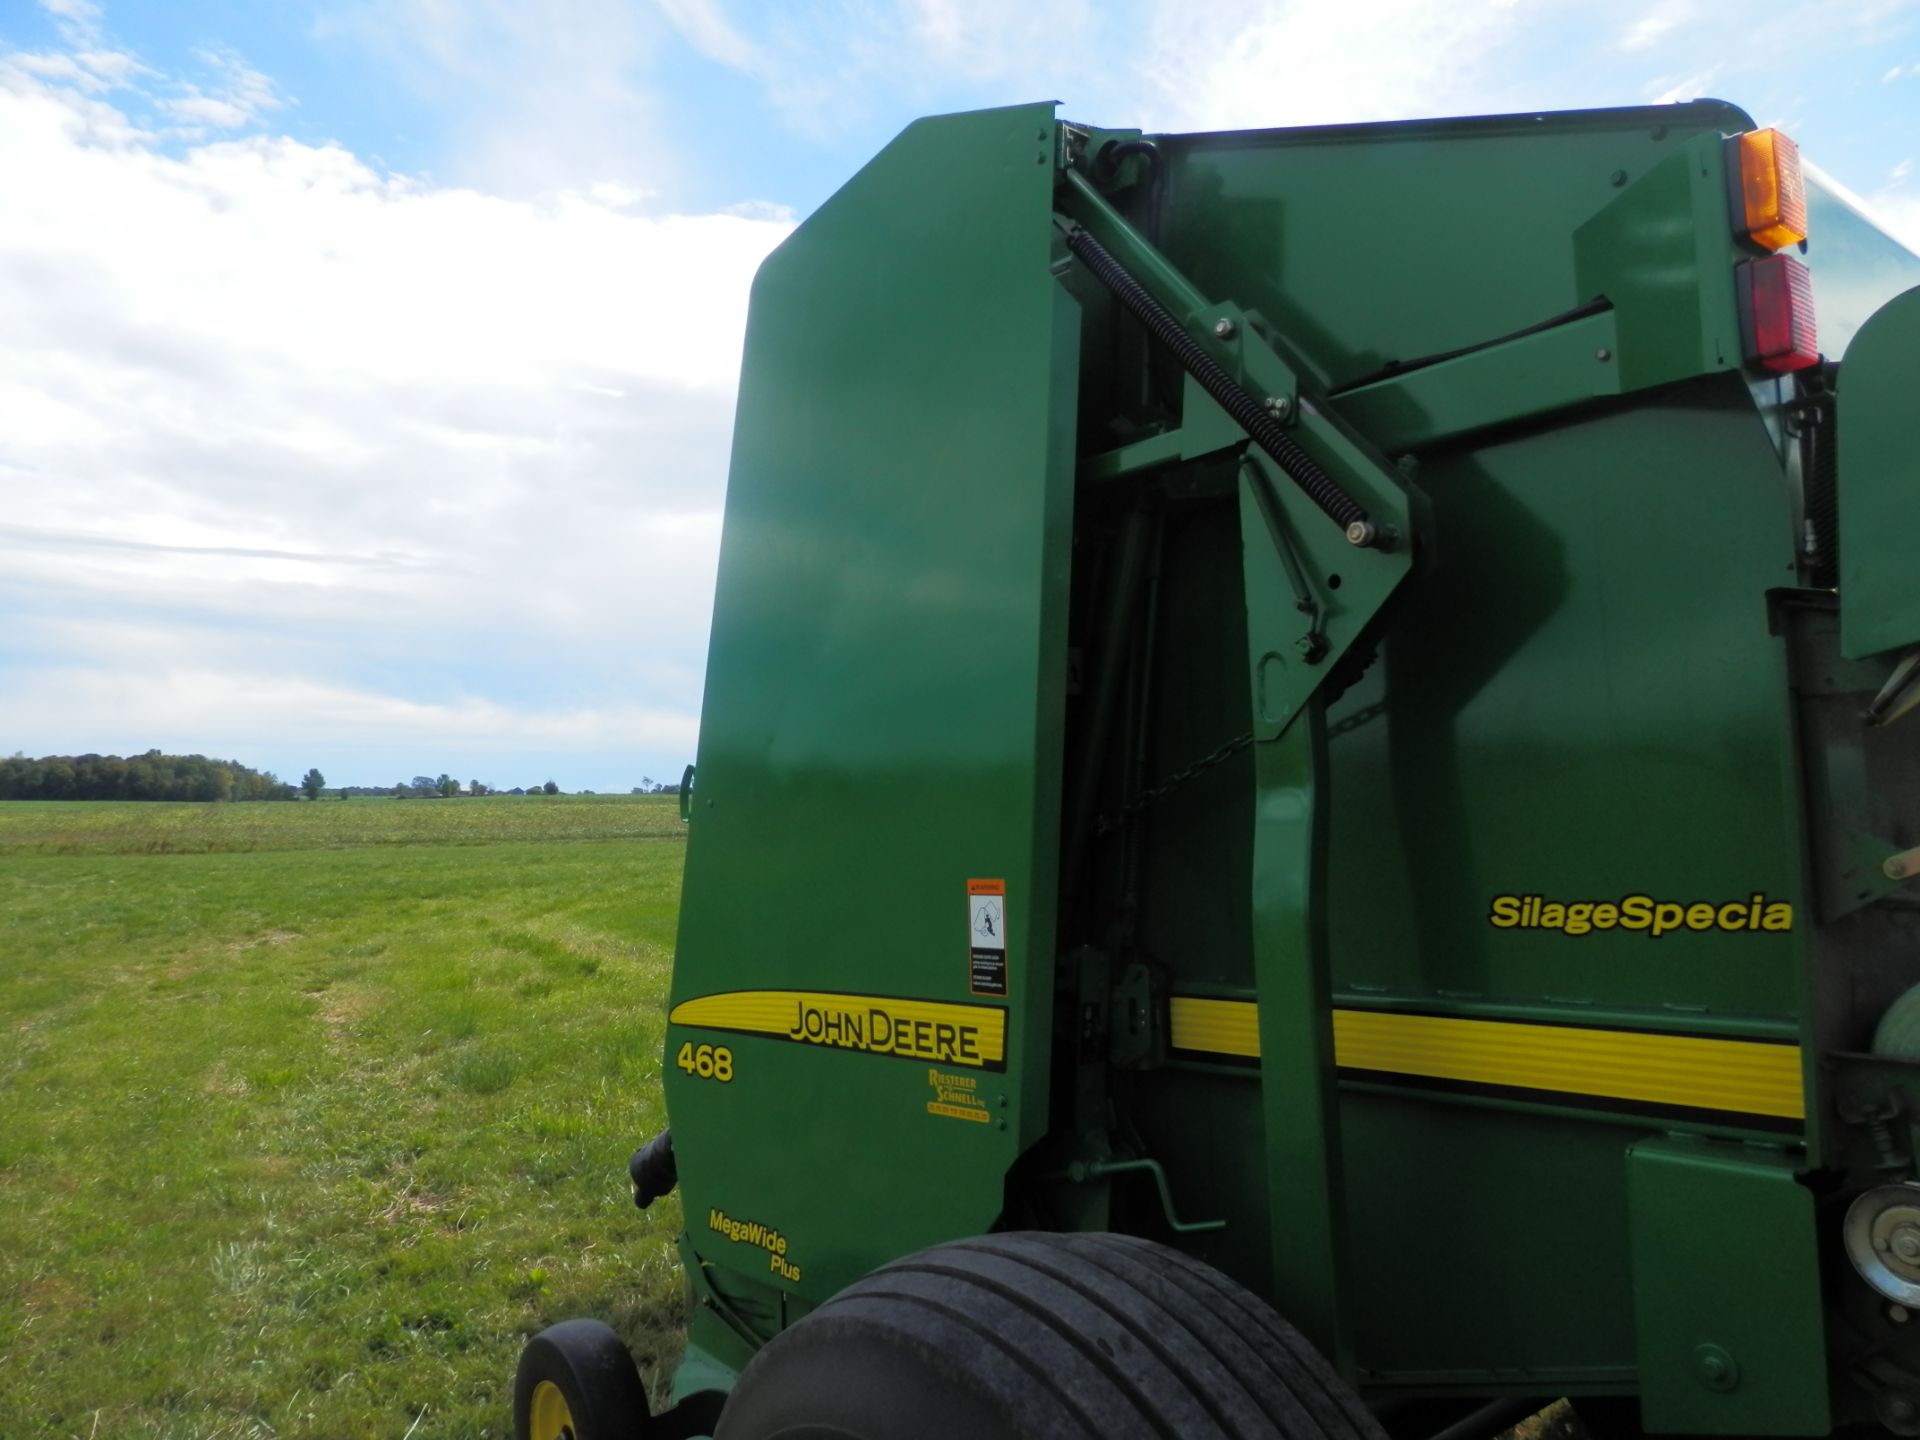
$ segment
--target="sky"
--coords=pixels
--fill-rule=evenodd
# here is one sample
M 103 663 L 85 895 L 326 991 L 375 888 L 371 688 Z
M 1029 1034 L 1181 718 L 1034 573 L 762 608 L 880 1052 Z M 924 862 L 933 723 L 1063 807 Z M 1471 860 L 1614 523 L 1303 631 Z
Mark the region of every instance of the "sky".
M 694 754 L 738 359 L 752 273 L 792 227 L 916 115 L 1052 98 L 1069 118 L 1163 132 L 1722 98 L 1783 129 L 1912 247 L 1920 244 L 1920 0 L 1801 0 L 1790 7 L 1711 0 L 786 0 L 0 0 L 0 753 L 202 752 L 297 776 L 318 765 L 332 784 L 390 784 L 421 773 L 609 791 L 676 777 Z

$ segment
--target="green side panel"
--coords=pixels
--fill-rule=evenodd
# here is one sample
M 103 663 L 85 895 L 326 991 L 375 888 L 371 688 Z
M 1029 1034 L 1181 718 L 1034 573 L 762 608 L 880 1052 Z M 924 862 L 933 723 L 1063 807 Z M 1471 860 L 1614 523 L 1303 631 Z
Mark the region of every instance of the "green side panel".
M 668 1025 L 665 1077 L 691 1245 L 711 1267 L 816 1301 L 894 1256 L 996 1223 L 1008 1166 L 1046 1127 L 1078 317 L 1051 274 L 1052 109 L 1044 104 L 917 122 L 814 215 L 763 266 L 753 291 L 720 562 L 672 1005 L 683 1022 Z M 937 1028 L 899 1032 L 900 1000 L 965 1005 L 986 1031 L 1005 1023 L 1005 1068 L 970 1063 Z M 1006 994 L 978 994 L 971 942 L 970 880 L 1005 883 Z M 676 1061 L 684 1044 L 730 1049 L 731 1082 L 686 1073 Z M 792 991 L 839 1017 L 826 1040 Z M 872 1022 L 876 999 L 897 1018 Z M 713 1211 L 738 1224 L 718 1234 Z
M 1169 166 L 1162 248 L 1201 290 L 1265 315 L 1320 383 L 1341 386 L 1396 362 L 1455 350 L 1530 327 L 1596 297 L 1583 291 L 1575 240 L 1579 228 L 1695 137 L 1751 130 L 1746 114 L 1718 101 L 1684 105 L 1305 129 L 1155 137 Z M 1696 327 L 1675 341 L 1697 356 L 1701 331 Z
M 1749 1033 L 1773 1035 L 1800 1015 L 1802 948 L 1811 917 L 1799 893 L 1797 820 L 1785 775 L 1788 732 L 1784 647 L 1770 632 L 1766 592 L 1792 580 L 1792 522 L 1779 461 L 1741 382 L 1732 376 L 1701 379 L 1641 405 L 1434 460 L 1416 473 L 1431 502 L 1436 566 L 1410 583 L 1377 665 L 1332 711 L 1332 930 L 1336 989 L 1447 1009 L 1479 1003 L 1561 1006 L 1569 1024 L 1600 1010 L 1639 1012 L 1650 1029 L 1762 1025 Z M 1556 901 L 1732 901 L 1758 894 L 1795 905 L 1792 931 L 1668 933 L 1501 928 L 1491 922 L 1497 896 L 1537 896 Z
M 1795 1179 L 1793 1160 L 1786 1155 L 1678 1138 L 1645 1141 L 1631 1148 L 1627 1162 L 1635 1317 L 1642 1423 L 1649 1432 L 1769 1435 L 1824 1435 L 1830 1427 L 1826 1349 L 1813 1196 Z
M 1338 1004 L 1446 1015 L 1525 1015 L 1549 1024 L 1790 1040 L 1798 1034 L 1810 909 L 1801 893 L 1797 821 L 1786 761 L 1789 732 L 1784 646 L 1769 630 L 1766 593 L 1792 577 L 1791 517 L 1778 457 L 1738 377 L 1701 378 L 1634 405 L 1432 459 L 1414 473 L 1429 502 L 1435 564 L 1409 581 L 1375 667 L 1330 710 L 1330 945 Z M 1635 1135 L 1630 1114 L 1604 1120 L 1597 1109 L 1527 1114 L 1526 1096 L 1493 1088 L 1422 1096 L 1407 1083 L 1349 1091 L 1341 1113 L 1356 1360 L 1368 1385 L 1399 1390 L 1547 1385 L 1555 1393 L 1632 1389 L 1634 1360 L 1623 1150 Z M 1649 934 L 1496 927 L 1492 904 L 1502 894 L 1595 903 L 1639 894 L 1671 901 L 1741 900 L 1758 892 L 1795 907 L 1792 931 Z M 1678 1083 L 1666 1111 L 1643 1111 L 1641 1132 L 1712 1121 Z M 1714 563 L 1700 564 L 1700 535 L 1711 533 Z
M 1567 1393 L 1630 1387 L 1633 1359 L 1622 1154 L 1625 1140 L 1620 1130 L 1553 1117 L 1420 1102 L 1378 1091 L 1347 1094 L 1342 1110 L 1353 1297 L 1357 1297 L 1356 1345 L 1361 1383 L 1384 1390 Z
M 1897 296 L 1873 315 L 1852 341 L 1841 369 L 1838 391 L 1841 627 L 1843 654 L 1852 659 L 1920 641 L 1920 584 L 1916 584 L 1915 557 L 1920 551 L 1920 446 L 1916 446 L 1915 383 L 1920 374 L 1920 287 Z
M 1524 1018 L 1546 1026 L 1705 1035 L 1789 1045 L 1802 1034 L 1808 929 L 1784 644 L 1769 628 L 1768 594 L 1796 579 L 1793 487 L 1745 377 L 1727 370 L 1733 259 L 1717 172 L 1720 133 L 1749 128 L 1737 111 L 1704 106 L 1605 116 L 1166 138 L 1165 248 L 1200 287 L 1266 317 L 1309 370 L 1338 387 L 1398 360 L 1490 340 L 1583 302 L 1603 260 L 1618 262 L 1606 284 L 1634 302 L 1640 372 L 1590 386 L 1597 403 L 1554 426 L 1516 426 L 1424 450 L 1420 430 L 1472 433 L 1474 415 L 1511 416 L 1525 369 L 1489 376 L 1485 352 L 1399 381 L 1421 404 L 1376 431 L 1382 412 L 1336 402 L 1364 435 L 1416 451 L 1420 560 L 1386 617 L 1376 662 L 1328 711 L 1324 928 L 1338 1006 L 1425 1015 Z M 1625 1156 L 1630 1143 L 1669 1127 L 1793 1137 L 1797 1116 L 1743 1118 L 1697 1108 L 1680 1074 L 1662 1104 L 1609 1105 L 1409 1074 L 1375 1084 L 1344 1073 L 1338 1116 L 1348 1267 L 1339 1295 L 1357 1378 L 1382 1394 L 1631 1394 L 1638 1382 Z M 1288 1199 L 1246 1146 L 1281 1152 L 1315 1122 L 1264 1107 L 1259 1069 L 1184 1062 L 1140 1079 L 1124 1106 L 1172 1177 L 1184 1213 L 1227 1219 L 1226 1231 L 1181 1241 L 1324 1332 L 1324 1318 L 1298 1303 L 1301 1257 L 1259 1255 L 1261 1200 L 1277 1212 Z M 1258 882 L 1248 811 L 1261 794 L 1252 758 L 1236 757 L 1162 799 L 1153 809 L 1141 941 L 1180 993 L 1268 998 L 1252 956 L 1277 938 L 1242 923 L 1242 888 Z M 1170 525 L 1149 775 L 1176 773 L 1232 735 L 1247 683 L 1225 573 L 1246 515 L 1176 513 Z M 1788 930 L 1569 933 L 1492 924 L 1498 896 L 1613 903 L 1632 896 L 1723 905 L 1761 894 L 1794 913 Z M 1622 351 L 1615 312 L 1535 337 L 1562 376 Z M 1608 257 L 1602 238 L 1663 223 L 1673 244 Z M 1262 1006 L 1263 1048 L 1281 1049 Z

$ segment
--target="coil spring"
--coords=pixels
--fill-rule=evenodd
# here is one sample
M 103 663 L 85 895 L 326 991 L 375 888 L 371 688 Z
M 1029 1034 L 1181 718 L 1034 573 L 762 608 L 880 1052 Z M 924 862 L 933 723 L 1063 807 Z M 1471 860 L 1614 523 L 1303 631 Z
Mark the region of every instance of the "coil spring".
M 1302 491 L 1356 543 L 1369 543 L 1374 531 L 1365 511 L 1286 431 L 1260 403 L 1241 386 L 1197 342 L 1182 323 L 1163 306 L 1084 228 L 1075 228 L 1068 237 L 1068 248 L 1177 359 L 1183 367 L 1277 464 Z

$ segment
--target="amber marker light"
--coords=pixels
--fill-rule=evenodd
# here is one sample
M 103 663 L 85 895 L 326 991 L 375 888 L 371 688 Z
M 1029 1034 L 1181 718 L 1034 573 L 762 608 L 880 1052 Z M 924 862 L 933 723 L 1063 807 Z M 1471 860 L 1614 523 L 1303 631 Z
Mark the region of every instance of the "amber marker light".
M 1736 231 L 1770 252 L 1807 240 L 1806 194 L 1798 148 L 1794 141 L 1776 129 L 1764 129 L 1737 135 L 1728 141 L 1728 157 Z

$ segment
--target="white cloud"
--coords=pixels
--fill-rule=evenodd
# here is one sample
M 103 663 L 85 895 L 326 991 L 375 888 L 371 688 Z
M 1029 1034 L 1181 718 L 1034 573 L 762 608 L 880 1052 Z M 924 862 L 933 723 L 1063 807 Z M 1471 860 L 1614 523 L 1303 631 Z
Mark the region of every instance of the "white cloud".
M 238 57 L 213 51 L 191 77 L 163 76 L 113 44 L 88 0 L 41 0 L 66 43 L 44 54 L 0 54 L 0 314 L 0 745 L 111 747 L 99 727 L 128 726 L 120 745 L 145 746 L 148 715 L 214 726 L 222 693 L 264 735 L 284 694 L 317 715 L 426 716 L 419 725 L 553 726 L 598 745 L 628 717 L 695 713 L 747 279 L 792 216 L 751 201 L 715 214 L 663 214 L 659 196 L 681 191 L 669 122 L 707 112 L 664 109 L 654 92 L 668 57 L 701 83 L 700 56 L 753 78 L 787 122 L 748 137 L 774 163 L 805 154 L 804 136 L 884 133 L 913 113 L 1060 95 L 1080 118 L 1174 130 L 1396 118 L 1693 95 L 1719 83 L 1775 111 L 1819 104 L 1820 91 L 1754 94 L 1751 81 L 1822 57 L 1888 44 L 1864 77 L 1909 48 L 1912 0 L 1811 0 L 1790 15 L 1728 27 L 1728 0 L 1607 0 L 1599 6 L 1382 0 L 1133 0 L 833 0 L 772 6 L 753 0 L 336 0 L 313 26 L 317 46 L 352 39 L 370 82 L 398 86 L 456 141 L 444 176 L 393 176 L 366 155 L 269 133 L 297 101 Z M 1874 207 L 1914 239 L 1920 218 L 1894 173 Z M 21 675 L 60 673 L 26 710 Z M 176 677 L 213 697 L 194 710 Z M 241 754 L 215 731 L 192 743 Z M 60 731 L 29 742 L 27 718 Z
M 91 0 L 39 0 L 40 8 L 53 18 L 63 37 L 68 43 L 77 47 L 96 43 L 100 32 L 101 9 Z
M 741 34 L 726 18 L 716 0 L 657 0 L 659 7 L 683 38 L 704 56 L 721 64 L 744 71 L 753 71 L 764 67 L 766 58 L 758 47 Z
M 68 84 L 87 94 L 99 94 L 126 86 L 139 78 L 153 73 L 134 57 L 123 52 L 107 50 L 87 50 L 74 53 L 20 53 L 11 57 L 12 63 L 25 72 L 47 80 Z
M 500 194 L 525 197 L 607 183 L 648 191 L 663 190 L 676 162 L 658 139 L 669 123 L 642 79 L 670 27 L 660 14 L 631 0 L 547 0 L 538 6 L 515 0 L 348 0 L 317 17 L 312 31 L 320 43 L 347 41 L 359 46 L 372 65 L 427 103 L 463 139 L 449 179 Z
M 1640 99 L 1664 104 L 1726 88 L 1730 99 L 1764 107 L 1789 82 L 1817 86 L 1816 100 L 1837 101 L 1838 78 L 1858 68 L 1858 52 L 1912 35 L 1917 0 L 1805 0 L 1790 11 L 1766 12 L 1729 0 L 1608 0 L 1580 6 L 1553 0 L 1485 0 L 1443 5 L 1428 0 L 1223 0 L 1201 7 L 1184 0 L 1147 0 L 1144 24 L 1127 29 L 1129 44 L 1111 53 L 1137 56 L 1118 94 L 1129 123 L 1174 130 L 1273 126 L 1622 105 Z M 1098 85 L 1106 73 L 1095 64 L 1067 72 Z M 1078 105 L 1083 85 L 1068 92 Z
M 1620 48 L 1629 51 L 1649 48 L 1691 17 L 1691 6 L 1684 4 L 1668 4 L 1649 11 L 1633 23 L 1621 37 Z
M 258 757 L 262 752 L 356 757 L 412 749 L 421 759 L 460 767 L 490 763 L 508 786 L 514 777 L 497 767 L 517 762 L 528 768 L 611 750 L 671 757 L 693 754 L 698 721 L 684 710 L 630 703 L 593 707 L 512 706 L 475 696 L 425 702 L 300 676 L 262 675 L 239 658 L 229 668 L 200 664 L 156 665 L 130 652 L 116 655 L 113 663 L 89 667 L 54 665 L 39 670 L 7 696 L 8 714 L 21 733 L 57 731 L 74 737 L 69 753 L 138 753 L 148 747 Z M 351 783 L 379 783 L 388 777 L 377 771 Z
M 845 0 L 776 6 L 714 0 L 654 0 L 657 10 L 695 53 L 757 79 L 790 133 L 811 141 L 837 139 L 881 111 L 900 115 L 1045 98 L 1063 93 L 1069 76 L 1086 76 L 1101 37 L 1105 11 L 1088 0 Z M 990 91 L 975 90 L 965 107 L 948 100 L 957 87 L 990 86 Z
M 1699 98 L 1708 95 L 1722 67 L 1714 65 L 1679 79 L 1663 76 L 1648 83 L 1646 89 L 1651 104 L 1674 104 Z
M 1392 119 L 1472 111 L 1484 108 L 1484 96 L 1506 89 L 1512 73 L 1505 52 L 1527 17 L 1511 0 L 1479 5 L 1435 5 L 1426 0 L 1353 0 L 1333 6 L 1321 0 L 1284 0 L 1276 5 L 1234 0 L 1201 8 L 1160 0 L 1138 45 L 1141 103 L 1150 129 L 1211 129 Z
M 171 148 L 96 95 L 99 73 L 0 55 L 0 170 L 9 180 L 0 218 L 0 307 L 10 318 L 0 349 L 0 614 L 0 749 L 144 748 L 158 732 L 265 764 L 293 762 L 240 743 L 432 732 L 528 745 L 614 745 L 661 767 L 691 754 L 734 382 L 751 273 L 793 224 L 786 214 L 638 214 L 633 190 L 514 199 L 380 173 L 346 150 L 264 134 Z M 227 68 L 235 105 L 257 118 L 275 92 L 236 59 Z M 452 655 L 486 679 L 484 699 L 448 675 Z
M 247 65 L 241 57 L 228 50 L 199 51 L 198 58 L 220 76 L 220 85 L 211 93 L 192 83 L 183 83 L 180 94 L 160 99 L 161 109 L 186 125 L 196 138 L 203 129 L 236 130 L 256 122 L 286 103 L 270 79 Z
M 1088 42 L 1092 16 L 1087 0 L 906 0 L 903 11 L 923 64 L 980 79 L 995 79 L 1019 73 L 1044 57 L 1065 53 Z

